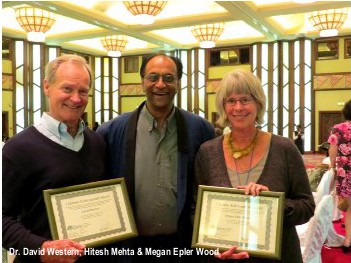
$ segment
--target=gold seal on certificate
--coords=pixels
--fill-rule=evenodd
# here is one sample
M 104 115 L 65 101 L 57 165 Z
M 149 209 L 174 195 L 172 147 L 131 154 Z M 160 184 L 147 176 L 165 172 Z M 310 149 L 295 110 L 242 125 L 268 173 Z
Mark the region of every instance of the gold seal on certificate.
M 285 197 L 284 193 L 267 191 L 261 192 L 259 196 L 245 195 L 244 190 L 240 190 L 232 188 L 205 186 L 200 185 L 198 191 L 197 203 L 195 217 L 192 246 L 210 249 L 218 249 L 223 252 L 235 245 L 239 247 L 238 251 L 247 251 L 250 255 L 276 259 L 281 259 L 281 246 L 283 219 L 283 205 Z
M 137 231 L 126 188 L 124 178 L 113 179 L 78 185 L 55 189 L 44 190 L 44 198 L 47 210 L 51 232 L 53 239 L 70 239 L 92 247 L 104 245 L 116 241 L 137 236 Z

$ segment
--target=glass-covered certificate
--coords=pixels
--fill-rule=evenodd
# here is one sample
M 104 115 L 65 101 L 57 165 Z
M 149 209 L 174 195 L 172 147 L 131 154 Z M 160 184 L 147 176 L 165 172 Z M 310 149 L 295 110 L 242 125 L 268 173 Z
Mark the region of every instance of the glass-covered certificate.
M 124 180 L 124 178 L 114 179 L 48 190 L 44 190 L 44 198 L 47 210 L 51 232 L 53 239 L 70 239 L 82 243 L 89 247 L 94 247 L 108 244 L 120 240 L 137 236 L 137 231 Z
M 246 251 L 253 256 L 263 257 L 277 259 L 281 259 L 281 246 L 283 219 L 283 205 L 285 197 L 284 193 L 280 192 L 262 191 L 259 196 L 245 195 L 244 190 L 240 190 L 232 188 L 205 186 L 200 185 L 198 191 L 197 203 L 195 217 L 192 246 L 210 249 L 218 249 L 222 252 L 227 250 L 233 246 L 238 246 L 238 252 L 242 251 Z

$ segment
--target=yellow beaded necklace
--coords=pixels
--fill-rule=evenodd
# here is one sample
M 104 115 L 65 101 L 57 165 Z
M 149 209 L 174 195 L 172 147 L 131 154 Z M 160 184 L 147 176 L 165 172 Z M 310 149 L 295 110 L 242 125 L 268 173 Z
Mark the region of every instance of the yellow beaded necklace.
M 258 130 L 256 130 L 256 133 L 253 139 L 250 144 L 246 147 L 242 149 L 237 149 L 234 144 L 231 133 L 227 134 L 225 137 L 226 142 L 229 147 L 230 150 L 231 148 L 233 158 L 235 159 L 239 159 L 251 153 L 257 141 Z

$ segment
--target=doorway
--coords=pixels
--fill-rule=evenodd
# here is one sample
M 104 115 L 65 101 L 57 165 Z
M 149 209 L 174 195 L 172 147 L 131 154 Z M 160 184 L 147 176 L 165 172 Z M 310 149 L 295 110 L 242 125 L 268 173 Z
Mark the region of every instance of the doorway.
M 343 122 L 344 119 L 342 114 L 341 111 L 320 111 L 319 114 L 319 140 L 318 145 L 320 145 L 328 140 L 330 133 L 330 132 L 332 128 L 335 124 Z

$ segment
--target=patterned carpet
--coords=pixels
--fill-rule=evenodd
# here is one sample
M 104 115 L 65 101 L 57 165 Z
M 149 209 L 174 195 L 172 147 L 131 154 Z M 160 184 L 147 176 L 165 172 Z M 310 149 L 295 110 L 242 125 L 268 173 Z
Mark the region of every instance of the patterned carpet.
M 322 261 L 322 263 L 344 263 L 351 262 L 351 252 L 345 253 L 343 253 L 342 249 L 338 247 L 332 248 L 328 248 L 330 247 L 323 246 L 321 253 Z M 344 236 L 345 234 L 345 228 L 341 226 L 344 222 L 344 219 L 339 220 L 341 221 L 334 222 L 334 227 L 337 233 Z

